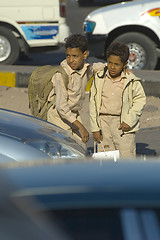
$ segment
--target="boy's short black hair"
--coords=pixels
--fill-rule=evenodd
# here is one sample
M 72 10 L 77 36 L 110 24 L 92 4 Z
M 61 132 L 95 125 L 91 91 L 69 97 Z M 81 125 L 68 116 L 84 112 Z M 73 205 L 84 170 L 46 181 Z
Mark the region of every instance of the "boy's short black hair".
M 107 58 L 111 55 L 115 55 L 120 57 L 122 62 L 125 64 L 128 60 L 129 56 L 130 52 L 129 54 L 129 50 L 128 46 L 123 43 L 119 42 L 116 42 L 112 43 L 109 47 L 107 51 Z
M 88 51 L 88 42 L 85 36 L 84 36 L 80 34 L 74 34 L 72 35 L 68 36 L 70 37 L 65 38 L 65 48 L 78 48 L 84 53 L 87 49 Z

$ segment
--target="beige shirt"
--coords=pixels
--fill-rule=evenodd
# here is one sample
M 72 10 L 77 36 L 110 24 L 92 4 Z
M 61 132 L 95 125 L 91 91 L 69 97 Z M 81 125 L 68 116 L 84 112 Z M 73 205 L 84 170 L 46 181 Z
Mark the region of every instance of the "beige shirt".
M 104 81 L 102 93 L 101 97 L 101 101 L 100 114 L 119 115 L 120 115 L 122 106 L 122 95 L 124 87 L 124 78 L 126 78 L 124 73 L 122 73 L 120 77 L 115 80 L 112 79 L 107 71 Z
M 78 112 L 82 109 L 82 105 L 84 101 L 85 96 L 85 92 L 87 84 L 87 81 L 92 77 L 95 72 L 100 70 L 104 68 L 104 63 L 95 63 L 92 65 L 88 64 L 90 63 L 85 63 L 84 66 L 80 72 L 71 69 L 68 64 L 66 60 L 64 60 L 61 64 L 64 69 L 69 77 L 68 90 L 65 88 L 63 80 L 60 73 L 55 73 L 52 78 L 53 88 L 49 96 L 48 100 L 51 101 L 53 96 L 56 94 L 56 108 L 58 112 L 62 118 L 66 119 L 72 123 L 76 120 L 75 114 L 72 113 L 74 112 Z

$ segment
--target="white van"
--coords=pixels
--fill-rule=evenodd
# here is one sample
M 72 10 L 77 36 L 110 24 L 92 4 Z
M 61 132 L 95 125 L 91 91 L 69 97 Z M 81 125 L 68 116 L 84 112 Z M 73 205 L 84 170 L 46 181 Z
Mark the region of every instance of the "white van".
M 65 15 L 66 9 L 66 0 L 5 0 L 0 2 L 0 64 L 14 64 L 17 60 L 21 53 L 27 55 L 33 50 L 40 50 L 44 51 L 48 49 L 57 47 L 61 46 L 65 38 L 69 35 L 70 31 L 66 23 L 66 19 Z
M 100 8 L 90 13 L 86 18 L 84 22 L 84 31 L 89 41 L 89 50 L 92 55 L 99 57 L 106 58 L 106 51 L 108 47 L 112 42 L 116 41 L 120 41 L 128 45 L 130 50 L 130 54 L 128 66 L 131 69 L 146 69 L 151 70 L 155 69 L 158 62 L 158 58 L 160 57 L 160 0 L 135 0 L 131 2 L 124 2 Z

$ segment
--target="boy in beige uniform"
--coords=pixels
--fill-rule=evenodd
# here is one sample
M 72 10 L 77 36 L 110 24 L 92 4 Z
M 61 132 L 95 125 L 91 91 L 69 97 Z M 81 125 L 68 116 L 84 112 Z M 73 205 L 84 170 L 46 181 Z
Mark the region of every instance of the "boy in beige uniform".
M 97 73 L 91 88 L 90 102 L 89 106 L 90 110 L 91 130 L 93 132 L 93 136 L 94 140 L 98 142 L 98 151 L 103 151 L 102 143 L 106 151 L 119 150 L 120 152 L 120 157 L 135 157 L 136 155 L 135 133 L 139 128 L 139 119 L 142 113 L 143 108 L 146 102 L 146 97 L 142 86 L 139 79 L 132 73 L 126 75 L 122 69 L 126 68 L 129 55 L 129 50 L 127 46 L 121 43 L 113 43 L 109 48 L 107 54 L 107 67 L 105 67 L 103 71 Z
M 56 104 L 49 109 L 47 116 L 47 121 L 51 122 L 55 124 L 68 131 L 72 132 L 72 134 L 75 134 L 81 138 L 84 143 L 88 141 L 89 137 L 89 133 L 83 124 L 79 115 L 79 111 L 82 109 L 82 105 L 84 101 L 87 82 L 93 75 L 93 73 L 99 70 L 104 68 L 104 63 L 96 63 L 91 66 L 90 64 L 85 62 L 85 61 L 88 56 L 88 44 L 87 39 L 83 36 L 79 34 L 69 36 L 66 40 L 65 46 L 66 52 L 66 60 L 62 61 L 61 65 L 66 72 L 69 78 L 68 89 L 65 88 L 61 73 L 55 73 L 52 78 L 53 88 L 49 96 L 48 100 L 51 101 L 55 94 L 56 96 Z

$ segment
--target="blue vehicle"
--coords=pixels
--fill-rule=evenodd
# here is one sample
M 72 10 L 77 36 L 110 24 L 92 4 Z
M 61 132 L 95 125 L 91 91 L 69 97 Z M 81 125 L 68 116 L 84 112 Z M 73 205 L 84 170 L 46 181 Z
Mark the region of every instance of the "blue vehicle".
M 45 230 L 52 237 L 47 239 L 60 239 L 106 240 L 160 240 L 160 179 L 160 162 L 153 159 L 149 161 L 132 161 L 130 160 L 115 162 L 87 159 L 80 159 L 74 161 L 72 160 L 54 163 L 52 162 L 45 163 L 39 162 L 27 164 L 22 162 L 5 165 L 0 165 L 1 188 L 0 215 L 0 222 L 1 224 L 0 235 L 7 236 L 13 231 L 12 239 L 23 239 L 13 237 L 26 226 L 21 224 L 26 217 L 33 226 L 39 227 L 43 232 Z M 22 213 L 21 215 L 15 214 L 15 210 Z M 37 239 L 32 237 L 32 232 L 29 232 L 31 239 Z M 14 227 L 16 231 L 13 232 Z
M 34 117 L 20 113 L 3 109 L 0 109 L 0 162 L 25 161 L 31 159 L 35 161 L 41 159 L 45 160 L 50 159 L 57 159 L 57 161 L 62 158 L 81 158 L 87 155 L 87 151 L 84 145 L 70 134 L 66 131 L 50 123 Z

